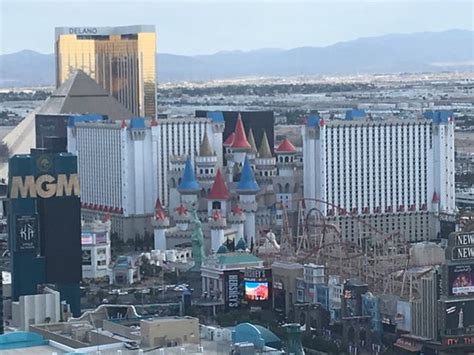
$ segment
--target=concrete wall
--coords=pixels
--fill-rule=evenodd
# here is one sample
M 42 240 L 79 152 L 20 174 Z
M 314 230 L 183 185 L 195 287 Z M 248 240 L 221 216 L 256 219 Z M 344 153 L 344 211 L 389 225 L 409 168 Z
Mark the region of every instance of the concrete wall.
M 45 323 L 45 319 L 49 316 L 51 323 L 59 322 L 61 317 L 60 310 L 60 293 L 53 291 L 50 293 L 34 295 L 21 296 L 18 302 L 12 302 L 12 317 L 13 325 L 23 330 L 28 331 L 30 325 Z
M 121 322 L 121 323 L 114 322 L 106 320 L 104 320 L 103 323 L 103 329 L 105 330 L 136 341 L 140 341 L 141 337 L 140 336 L 140 331 L 135 329 L 130 328 L 130 326 L 137 323 L 136 321 L 132 322 L 129 322 L 129 324 Z M 133 334 L 136 333 L 138 334 Z
M 198 343 L 200 338 L 199 331 L 199 323 L 197 318 L 187 317 L 181 318 L 171 318 L 168 320 L 159 320 L 155 321 L 151 320 L 143 320 L 140 322 L 142 339 L 142 345 L 149 347 L 162 346 L 166 347 L 170 345 L 192 343 Z

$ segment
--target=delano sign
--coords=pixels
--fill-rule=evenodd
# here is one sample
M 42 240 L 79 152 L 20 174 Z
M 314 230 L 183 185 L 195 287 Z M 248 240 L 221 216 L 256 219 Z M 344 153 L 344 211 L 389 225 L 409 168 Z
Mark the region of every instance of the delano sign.
M 25 198 L 38 198 L 36 197 L 45 198 L 68 196 L 80 196 L 80 188 L 78 176 L 77 174 L 70 174 L 69 177 L 65 174 L 58 174 L 57 178 L 47 174 L 41 175 L 36 178 L 33 176 L 15 176 L 11 178 L 10 199 Z

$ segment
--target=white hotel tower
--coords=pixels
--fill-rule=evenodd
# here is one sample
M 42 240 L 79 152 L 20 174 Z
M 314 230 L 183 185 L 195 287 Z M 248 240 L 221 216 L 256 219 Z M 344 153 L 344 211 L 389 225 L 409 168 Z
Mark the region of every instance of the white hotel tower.
M 354 216 L 384 232 L 399 231 L 406 241 L 436 240 L 440 231 L 440 215 L 451 215 L 455 213 L 454 162 L 454 121 L 450 112 L 428 112 L 423 118 L 372 120 L 366 117 L 354 119 L 349 111 L 345 120 L 337 120 L 325 121 L 317 115 L 309 117 L 303 131 L 304 173 L 304 197 L 319 200 L 310 203 L 339 226 L 343 235 L 347 240 L 356 241 L 360 235 L 369 232 Z
M 81 199 L 83 215 L 90 220 L 98 215 L 109 213 L 112 215 L 112 230 L 127 238 L 134 238 L 136 233 L 142 234 L 145 229 L 152 231 L 149 217 L 154 215 L 155 204 L 158 196 L 165 206 L 169 204 L 169 189 L 167 181 L 170 170 L 170 157 L 188 155 L 193 159 L 206 132 L 209 138 L 214 136 L 214 129 L 220 129 L 223 122 L 215 122 L 208 118 L 178 118 L 145 120 L 140 117 L 125 121 L 100 121 L 90 122 L 78 115 L 77 121 L 71 120 L 68 127 L 68 151 L 78 156 L 78 169 L 81 182 Z M 222 147 L 220 142 L 211 141 L 212 149 L 216 152 L 222 152 Z

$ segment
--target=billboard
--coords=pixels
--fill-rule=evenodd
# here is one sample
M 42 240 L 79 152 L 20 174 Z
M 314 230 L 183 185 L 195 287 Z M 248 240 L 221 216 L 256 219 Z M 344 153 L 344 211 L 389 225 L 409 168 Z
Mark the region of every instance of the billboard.
M 95 243 L 98 244 L 106 244 L 107 242 L 107 233 L 105 232 L 97 232 L 99 233 L 95 233 Z
M 470 295 L 474 294 L 474 264 L 468 264 L 464 265 L 454 265 L 448 266 L 448 294 L 451 296 Z
M 230 272 L 225 273 L 225 305 L 227 309 L 235 309 L 240 307 L 240 271 Z
M 89 245 L 93 244 L 93 237 L 94 233 L 84 232 L 82 232 L 81 237 L 81 244 L 84 245 Z
M 269 299 L 269 289 L 268 282 L 245 281 L 245 299 L 249 301 L 268 301 Z
M 38 243 L 38 220 L 36 215 L 21 215 L 16 217 L 16 238 L 15 250 L 17 251 L 36 250 Z
M 82 250 L 82 265 L 86 265 L 88 266 L 92 264 L 91 251 L 92 250 Z
M 469 334 L 474 332 L 474 299 L 469 300 L 464 300 L 448 301 L 444 303 L 444 311 L 445 327 L 447 335 L 464 334 Z

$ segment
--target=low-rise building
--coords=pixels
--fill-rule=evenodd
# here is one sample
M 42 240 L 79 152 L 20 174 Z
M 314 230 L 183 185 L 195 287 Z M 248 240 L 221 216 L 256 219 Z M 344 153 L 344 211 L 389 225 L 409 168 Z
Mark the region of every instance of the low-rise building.
M 140 321 L 141 341 L 142 347 L 169 347 L 176 346 L 188 343 L 198 344 L 200 339 L 199 332 L 199 323 L 197 318 L 189 317 L 166 317 L 164 318 L 160 318 Z
M 94 279 L 109 276 L 110 272 L 109 267 L 111 261 L 110 240 L 110 230 L 111 224 L 109 214 L 102 221 L 98 220 L 82 224 L 82 233 L 81 237 L 82 251 L 82 270 L 84 279 Z

